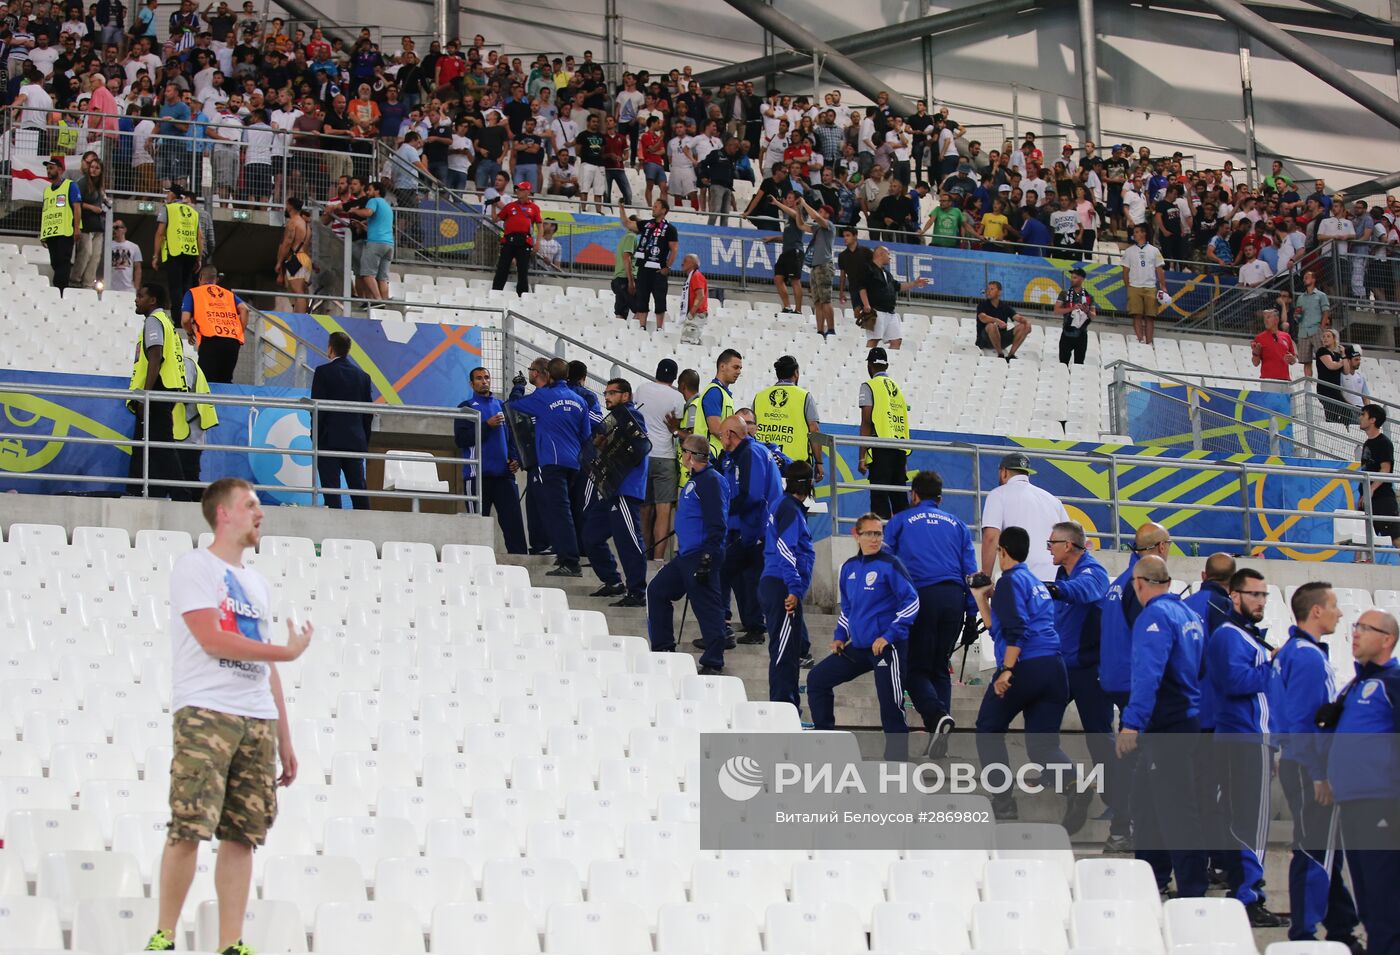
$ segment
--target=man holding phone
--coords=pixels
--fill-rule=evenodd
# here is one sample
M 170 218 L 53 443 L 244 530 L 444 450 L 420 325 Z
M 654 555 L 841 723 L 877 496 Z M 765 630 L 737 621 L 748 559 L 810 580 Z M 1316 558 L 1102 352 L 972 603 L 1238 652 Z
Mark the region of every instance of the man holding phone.
M 1286 386 L 1274 385 L 1270 382 L 1288 382 L 1290 378 L 1289 367 L 1297 362 L 1297 348 L 1291 336 L 1287 332 L 1279 331 L 1280 317 L 1277 309 L 1270 308 L 1263 312 L 1264 331 L 1256 336 L 1252 344 L 1252 364 L 1259 369 L 1264 391 L 1286 391 Z

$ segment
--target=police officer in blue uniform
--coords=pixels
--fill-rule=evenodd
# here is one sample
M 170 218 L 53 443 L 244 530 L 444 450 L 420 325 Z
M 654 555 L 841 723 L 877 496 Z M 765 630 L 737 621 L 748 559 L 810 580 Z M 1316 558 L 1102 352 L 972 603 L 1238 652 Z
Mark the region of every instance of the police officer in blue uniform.
M 511 407 L 534 418 L 537 468 L 530 476 L 528 488 L 559 565 L 547 572 L 547 576 L 581 577 L 578 542 L 570 501 L 570 487 L 577 472 L 582 448 L 590 443 L 592 435 L 591 419 L 584 403 L 569 387 L 566 380 L 568 367 L 564 360 L 538 358 L 529 365 L 529 381 L 535 390 L 528 395 L 524 395 L 524 383 L 517 380 L 510 397 Z
M 1132 585 L 1140 610 L 1131 629 L 1131 688 L 1115 746 L 1120 757 L 1140 748 L 1132 796 L 1133 830 L 1139 857 L 1151 862 L 1153 853 L 1169 857 L 1170 867 L 1153 864 L 1161 889 L 1167 871 L 1174 872 L 1178 897 L 1202 897 L 1207 890 L 1206 851 L 1194 847 L 1201 843 L 1199 800 L 1195 771 L 1199 734 L 1200 676 L 1205 632 L 1200 618 L 1170 591 L 1171 578 L 1164 560 L 1155 554 L 1140 558 L 1132 569 Z
M 570 491 L 573 515 L 580 553 L 586 553 L 583 542 L 584 526 L 584 515 L 591 504 L 598 500 L 598 489 L 594 486 L 589 467 L 596 453 L 594 443 L 589 441 L 582 446 L 578 470 L 572 480 Z M 587 410 L 592 433 L 595 438 L 600 434 L 605 413 L 597 394 L 587 386 L 587 366 L 583 361 L 573 360 L 568 363 L 568 386 L 583 402 Z
M 809 642 L 801 604 L 811 584 L 816 552 L 807 525 L 805 502 L 812 493 L 812 468 L 804 460 L 791 464 L 785 477 L 785 494 L 768 516 L 763 551 L 763 568 L 758 587 L 758 598 L 768 631 L 774 636 L 770 642 L 769 691 L 771 701 L 790 703 L 800 711 L 799 679 L 800 663 Z
M 948 734 L 954 729 L 951 707 L 951 682 L 947 664 L 969 620 L 975 628 L 976 604 L 968 588 L 968 579 L 978 571 L 971 531 L 963 521 L 940 507 L 944 481 L 938 471 L 920 471 L 911 482 L 911 507 L 894 514 L 885 528 L 885 539 L 890 550 L 904 563 L 919 594 L 920 610 L 910 629 L 907 691 L 930 736 L 926 757 L 937 760 L 947 754 Z
M 1273 660 L 1278 675 L 1271 712 L 1276 731 L 1283 735 L 1277 775 L 1293 820 L 1292 854 L 1289 870 L 1290 925 L 1288 935 L 1290 941 L 1314 940 L 1317 924 L 1322 923 L 1328 941 L 1337 941 L 1357 952 L 1365 951 L 1354 935 L 1358 921 L 1355 905 L 1342 876 L 1343 852 L 1334 850 L 1329 868 L 1328 840 L 1333 810 L 1317 803 L 1313 782 L 1326 777 L 1326 738 L 1317 733 L 1316 712 L 1337 696 L 1325 638 L 1333 634 L 1341 618 L 1336 594 L 1328 582 L 1314 581 L 1298 586 L 1290 601 L 1295 624 Z
M 1400 741 L 1400 664 L 1394 656 L 1399 630 L 1395 616 L 1373 608 L 1361 614 L 1351 628 L 1355 675 L 1334 704 L 1318 714 L 1318 721 L 1333 733 L 1324 778 L 1315 783 L 1315 795 L 1320 803 L 1338 805 L 1341 834 L 1360 918 L 1365 928 L 1367 955 L 1400 955 L 1400 906 L 1396 906 L 1396 887 L 1400 885 Z
M 908 728 L 904 711 L 904 687 L 907 676 L 908 630 L 919 610 L 919 597 L 903 563 L 884 548 L 882 519 L 872 512 L 859 517 L 853 531 L 860 553 L 844 562 L 839 573 L 840 611 L 832 645 L 832 653 L 816 665 L 807 676 L 808 699 L 815 729 L 834 729 L 834 687 L 873 672 L 885 738 L 885 758 L 893 761 L 908 759 Z
M 1233 611 L 1227 620 L 1207 636 L 1203 669 L 1207 679 L 1201 695 L 1211 697 L 1216 727 L 1211 748 L 1213 762 L 1218 765 L 1230 850 L 1222 854 L 1229 893 L 1244 905 L 1252 927 L 1277 929 L 1288 921 L 1268 910 L 1258 884 L 1263 878 L 1270 812 L 1273 754 L 1266 737 L 1272 731 L 1269 700 L 1274 694 L 1273 652 L 1260 625 L 1269 593 L 1262 573 L 1247 567 L 1232 575 L 1228 586 Z
M 1141 610 L 1131 582 L 1134 567 L 1141 556 L 1155 555 L 1165 559 L 1170 545 L 1170 534 L 1159 524 L 1149 522 L 1140 526 L 1136 532 L 1127 569 L 1113 580 L 1100 603 L 1100 656 L 1098 670 L 1101 687 L 1119 713 L 1120 729 L 1122 712 L 1126 709 L 1131 685 L 1131 636 L 1132 626 Z M 1105 797 L 1111 811 L 1110 834 L 1104 845 L 1105 852 L 1128 852 L 1133 850 L 1131 797 L 1137 754 L 1134 750 L 1109 762 L 1105 768 Z
M 504 420 L 503 403 L 492 394 L 490 371 L 480 366 L 471 371 L 469 378 L 474 394 L 457 407 L 474 409 L 479 415 L 481 423 L 480 474 L 473 474 L 473 465 L 463 465 L 464 482 L 476 480 L 481 498 L 481 514 L 488 517 L 494 511 L 502 533 L 507 552 L 511 554 L 524 554 L 527 550 L 515 476 L 519 466 L 513 440 Z M 477 432 L 471 422 L 460 419 L 454 422 L 455 443 L 464 458 L 475 445 Z
M 997 669 L 983 697 L 976 723 L 978 756 L 982 765 L 1010 765 L 1005 736 L 1016 716 L 1023 716 L 1029 760 L 1047 766 L 1072 764 L 1059 745 L 1059 732 L 1069 697 L 1068 681 L 1055 624 L 1055 608 L 1046 586 L 1025 563 L 1031 545 L 1026 529 L 1012 525 L 1001 531 L 997 552 L 1001 576 L 994 590 L 989 586 L 972 588 L 981 616 L 993 638 Z M 1093 793 L 1069 793 L 1063 825 L 1072 832 L 1083 827 Z M 1018 806 L 1010 792 L 992 795 L 992 804 L 997 820 L 1018 819 Z
M 640 460 L 626 475 L 614 495 L 604 498 L 596 489 L 584 514 L 583 551 L 603 585 L 593 596 L 621 596 L 612 606 L 640 607 L 645 605 L 647 563 L 640 531 L 640 507 L 647 488 L 650 443 L 646 441 L 646 428 L 640 413 L 633 403 L 631 383 L 619 377 L 606 382 L 604 399 L 610 413 L 628 415 L 635 426 L 634 432 L 647 450 L 642 453 Z M 624 573 L 621 577 L 608 546 L 609 537 L 613 540 Z M 595 443 L 603 439 L 595 436 Z
M 733 591 L 740 622 L 745 633 L 736 640 L 741 644 L 762 644 L 767 637 L 757 591 L 763 565 L 763 551 L 768 515 L 778 504 L 782 496 L 782 483 L 777 467 L 766 447 L 748 435 L 747 423 L 736 413 L 721 422 L 719 435 L 727 461 L 726 473 L 730 486 L 727 541 L 722 571 L 724 581 Z
M 677 555 L 652 578 L 646 593 L 649 640 L 653 651 L 668 652 L 676 649 L 672 615 L 675 601 L 686 595 L 703 635 L 704 651 L 699 662 L 701 675 L 723 673 L 725 638 L 719 580 L 724 554 L 730 485 L 710 464 L 708 440 L 698 435 L 688 435 L 682 442 L 683 463 L 692 473 L 680 494 L 676 517 Z
M 1216 553 L 1207 558 L 1200 588 L 1195 592 L 1183 598 L 1183 603 L 1201 618 L 1205 632 L 1208 636 L 1229 620 L 1234 612 L 1229 583 L 1237 569 L 1234 558 L 1224 553 Z M 1202 692 L 1200 722 L 1202 732 L 1210 733 L 1215 730 L 1214 693 Z

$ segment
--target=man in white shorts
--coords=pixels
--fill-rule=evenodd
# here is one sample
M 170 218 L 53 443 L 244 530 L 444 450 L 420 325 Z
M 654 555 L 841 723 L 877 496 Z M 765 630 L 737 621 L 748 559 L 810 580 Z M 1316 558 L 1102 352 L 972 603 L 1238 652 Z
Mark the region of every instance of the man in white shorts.
M 667 142 L 667 151 L 670 167 L 668 191 L 673 203 L 678 203 L 688 200 L 694 209 L 698 209 L 698 181 L 692 139 L 683 122 L 676 122 L 673 127 L 673 137 Z
M 171 572 L 172 695 L 173 747 L 170 780 L 171 815 L 156 891 L 160 901 L 157 926 L 146 951 L 174 950 L 182 910 L 195 874 L 200 841 L 220 840 L 215 870 L 219 915 L 218 951 L 225 955 L 253 955 L 241 938 L 252 875 L 252 850 L 263 843 L 276 815 L 276 787 L 290 785 L 298 772 L 277 664 L 297 660 L 309 645 L 313 626 L 288 624 L 288 644 L 272 644 L 269 631 L 271 591 L 265 577 L 242 565 L 244 551 L 258 546 L 263 511 L 250 484 L 238 478 L 223 478 L 206 487 L 200 503 L 214 535 L 211 546 L 182 555 Z
M 890 271 L 891 254 L 887 246 L 876 247 L 873 257 L 873 266 L 868 273 L 864 285 L 859 289 L 860 312 L 868 316 L 873 309 L 874 323 L 866 329 L 867 348 L 873 348 L 883 341 L 888 343 L 890 349 L 900 349 L 902 344 L 902 324 L 896 312 L 898 294 L 903 291 L 926 286 L 929 281 L 925 278 L 900 283 Z

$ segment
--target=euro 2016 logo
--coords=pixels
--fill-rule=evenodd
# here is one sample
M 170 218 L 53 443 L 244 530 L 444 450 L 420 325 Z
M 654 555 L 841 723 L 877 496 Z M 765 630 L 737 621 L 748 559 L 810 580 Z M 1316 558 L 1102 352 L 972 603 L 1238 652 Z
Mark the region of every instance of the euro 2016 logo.
M 737 755 L 729 758 L 721 766 L 717 774 L 718 785 L 722 793 L 731 800 L 738 802 L 745 802 L 755 797 L 762 790 L 764 783 L 764 776 L 761 765 L 749 756 Z
M 788 402 L 789 398 L 788 394 L 785 389 L 776 389 L 769 392 L 769 403 L 773 406 L 780 409 L 785 407 Z

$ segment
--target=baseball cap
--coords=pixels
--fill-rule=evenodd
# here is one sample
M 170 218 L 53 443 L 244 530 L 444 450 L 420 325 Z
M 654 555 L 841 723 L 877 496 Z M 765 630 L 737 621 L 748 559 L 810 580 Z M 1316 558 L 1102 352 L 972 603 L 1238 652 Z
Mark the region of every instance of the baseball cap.
M 65 167 L 65 162 L 61 157 L 51 156 L 44 161 L 44 166 L 56 166 L 62 169 Z
M 1070 275 L 1076 275 L 1082 278 L 1087 278 L 1087 273 L 1083 268 L 1077 267 L 1070 270 Z
M 1012 191 L 1012 187 L 1008 184 L 1003 184 L 998 187 L 998 193 L 1008 193 L 1008 194 Z
M 1003 456 L 999 464 L 999 468 L 1011 471 L 1023 472 L 1027 474 L 1035 473 L 1030 466 L 1029 458 L 1022 452 L 1012 452 Z
M 532 188 L 531 184 L 527 181 L 521 181 L 515 184 L 515 189 L 530 192 Z
M 655 378 L 659 381 L 670 383 L 675 381 L 678 375 L 678 365 L 673 359 L 665 358 L 660 361 L 657 366 Z
M 1362 350 L 1359 345 L 1349 344 L 1344 347 L 1344 357 L 1349 359 L 1354 358 L 1358 358 L 1362 356 Z
M 866 360 L 868 364 L 884 366 L 888 366 L 888 356 L 885 349 L 877 346 L 870 349 Z

